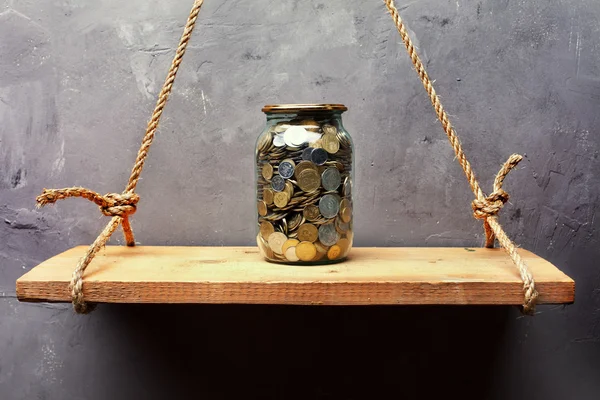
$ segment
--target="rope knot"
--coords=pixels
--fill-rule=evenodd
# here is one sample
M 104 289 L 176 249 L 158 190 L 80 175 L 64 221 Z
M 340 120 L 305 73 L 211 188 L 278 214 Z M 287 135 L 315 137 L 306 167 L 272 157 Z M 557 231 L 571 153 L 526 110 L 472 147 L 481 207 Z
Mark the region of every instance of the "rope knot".
M 485 219 L 489 217 L 497 215 L 509 198 L 509 194 L 500 188 L 500 189 L 493 192 L 482 200 L 478 199 L 473 200 L 472 205 L 473 212 L 473 216 L 478 219 Z
M 117 216 L 124 217 L 135 213 L 137 204 L 140 198 L 136 193 L 110 193 L 103 196 L 104 204 L 100 205 L 99 207 L 102 213 L 107 216 Z

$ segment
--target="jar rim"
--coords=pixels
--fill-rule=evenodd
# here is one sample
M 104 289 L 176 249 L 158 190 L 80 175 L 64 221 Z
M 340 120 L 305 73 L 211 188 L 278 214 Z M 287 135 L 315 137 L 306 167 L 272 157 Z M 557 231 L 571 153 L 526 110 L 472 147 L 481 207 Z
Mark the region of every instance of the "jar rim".
M 268 113 L 287 113 L 298 112 L 313 111 L 317 112 L 328 111 L 347 111 L 347 107 L 342 104 L 317 104 L 275 104 L 265 105 L 262 109 L 263 112 Z

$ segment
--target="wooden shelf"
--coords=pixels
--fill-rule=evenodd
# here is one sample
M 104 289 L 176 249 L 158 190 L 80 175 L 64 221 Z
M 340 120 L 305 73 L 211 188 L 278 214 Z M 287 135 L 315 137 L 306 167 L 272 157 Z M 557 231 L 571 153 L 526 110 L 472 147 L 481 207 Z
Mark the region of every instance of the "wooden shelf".
M 93 302 L 118 303 L 237 303 L 260 304 L 335 305 L 419 304 L 491 304 L 520 305 L 523 300 L 522 283 L 517 270 L 503 250 L 478 248 L 354 248 L 346 262 L 322 266 L 298 266 L 274 264 L 263 261 L 255 247 L 139 247 L 108 246 L 97 255 L 85 273 L 84 292 L 86 300 Z M 79 246 L 53 257 L 37 266 L 16 281 L 16 291 L 20 301 L 70 302 L 69 280 L 78 260 L 84 253 L 87 247 Z M 539 294 L 539 303 L 570 303 L 574 301 L 574 281 L 547 261 L 526 250 L 520 250 L 534 277 Z

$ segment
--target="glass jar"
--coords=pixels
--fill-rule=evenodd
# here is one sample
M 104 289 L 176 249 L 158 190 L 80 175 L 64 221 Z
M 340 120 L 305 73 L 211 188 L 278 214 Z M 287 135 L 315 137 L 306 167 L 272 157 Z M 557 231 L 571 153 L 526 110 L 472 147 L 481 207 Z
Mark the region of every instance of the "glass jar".
M 343 126 L 341 114 L 348 109 L 342 104 L 286 104 L 282 105 L 267 105 L 262 110 L 267 115 L 267 124 L 257 141 L 255 154 L 257 194 L 257 243 L 264 258 L 269 261 L 282 263 L 311 265 L 338 262 L 346 258 L 352 246 L 353 236 L 353 212 L 352 193 L 353 171 L 353 145 L 350 136 Z

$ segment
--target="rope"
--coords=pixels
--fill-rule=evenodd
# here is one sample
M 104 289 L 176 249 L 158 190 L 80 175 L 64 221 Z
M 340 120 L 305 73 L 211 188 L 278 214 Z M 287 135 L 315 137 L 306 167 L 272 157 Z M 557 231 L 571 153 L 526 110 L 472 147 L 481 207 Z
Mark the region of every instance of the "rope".
M 149 122 L 126 187 L 123 193 L 110 193 L 103 196 L 86 188 L 76 187 L 61 189 L 44 189 L 42 193 L 36 200 L 39 207 L 70 197 L 83 197 L 97 204 L 103 214 L 113 218 L 88 249 L 85 255 L 79 261 L 73 274 L 70 286 L 73 305 L 76 312 L 85 313 L 92 311 L 94 306 L 85 302 L 83 290 L 83 274 L 95 255 L 106 243 L 120 224 L 128 246 L 135 246 L 135 241 L 129 218 L 135 212 L 139 197 L 134 192 L 140 177 L 150 147 L 154 139 L 163 111 L 173 87 L 174 82 L 204 0 L 195 0 L 167 76 L 160 93 L 154 110 Z M 486 236 L 486 247 L 493 247 L 496 237 L 517 266 L 524 284 L 525 301 L 523 307 L 524 313 L 533 313 L 537 296 L 533 278 L 526 265 L 516 250 L 515 246 L 498 223 L 496 215 L 510 197 L 502 188 L 503 180 L 522 158 L 518 155 L 512 155 L 505 163 L 495 179 L 493 192 L 489 196 L 485 196 L 465 155 L 459 140 L 435 91 L 392 0 L 384 0 L 400 34 L 415 68 L 429 96 L 431 102 L 476 198 L 472 205 L 475 218 L 483 219 Z
M 523 158 L 519 155 L 513 154 L 504 164 L 495 179 L 493 191 L 489 196 L 485 196 L 467 159 L 456 133 L 440 100 L 407 32 L 404 24 L 396 8 L 393 0 L 384 0 L 388 10 L 391 15 L 417 73 L 427 93 L 439 120 L 445 132 L 468 181 L 475 198 L 472 204 L 474 218 L 483 219 L 486 238 L 486 247 L 493 247 L 496 238 L 507 252 L 517 267 L 523 281 L 524 299 L 522 310 L 525 314 L 533 314 L 535 310 L 535 305 L 538 294 L 535 288 L 535 282 L 527 266 L 518 253 L 514 244 L 507 236 L 497 219 L 497 214 L 509 198 L 508 194 L 501 188 L 505 177 L 518 163 Z
M 125 239 L 128 246 L 135 246 L 135 241 L 129 218 L 136 210 L 136 206 L 140 197 L 134 193 L 136 187 L 151 145 L 155 136 L 163 111 L 173 87 L 174 82 L 204 0 L 195 0 L 165 81 L 163 85 L 140 147 L 127 185 L 123 193 L 110 193 L 103 196 L 93 191 L 79 187 L 74 187 L 62 189 L 45 189 L 36 199 L 38 207 L 71 197 L 82 197 L 96 203 L 104 215 L 113 217 L 112 219 L 88 249 L 85 255 L 80 259 L 72 276 L 70 287 L 74 309 L 78 313 L 87 313 L 93 310 L 93 305 L 86 303 L 84 299 L 83 286 L 83 273 L 96 254 L 106 243 L 120 224 L 122 226 Z

